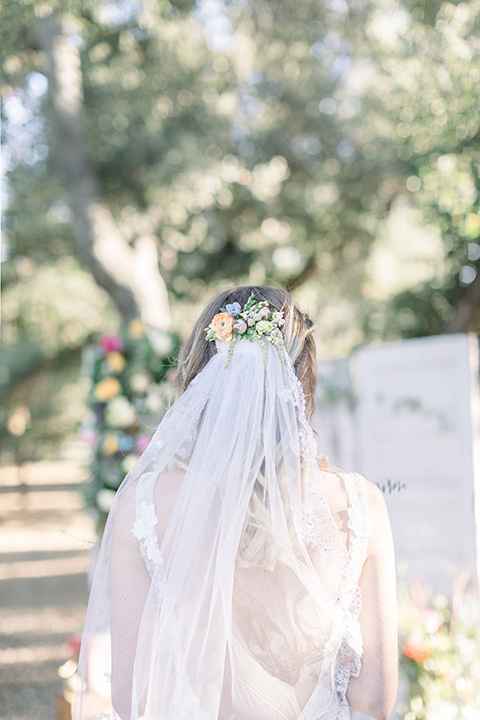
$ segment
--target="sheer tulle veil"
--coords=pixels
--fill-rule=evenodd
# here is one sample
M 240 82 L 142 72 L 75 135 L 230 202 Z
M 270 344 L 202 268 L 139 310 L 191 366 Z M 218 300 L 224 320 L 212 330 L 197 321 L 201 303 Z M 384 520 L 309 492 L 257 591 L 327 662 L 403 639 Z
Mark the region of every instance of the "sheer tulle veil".
M 351 610 L 358 592 L 356 581 L 348 574 L 348 554 L 328 505 L 317 460 L 315 439 L 305 413 L 305 397 L 288 352 L 268 344 L 265 356 L 258 342 L 238 341 L 227 366 L 227 342 L 217 342 L 217 350 L 165 415 L 150 444 L 119 489 L 106 526 L 93 581 L 81 648 L 73 720 L 120 718 L 124 720 L 254 720 L 286 718 L 332 720 L 339 705 L 336 677 L 340 648 L 355 656 L 361 655 L 361 638 Z M 180 487 L 167 523 L 161 520 L 163 499 L 170 496 L 173 481 Z M 314 535 L 315 548 L 308 546 Z

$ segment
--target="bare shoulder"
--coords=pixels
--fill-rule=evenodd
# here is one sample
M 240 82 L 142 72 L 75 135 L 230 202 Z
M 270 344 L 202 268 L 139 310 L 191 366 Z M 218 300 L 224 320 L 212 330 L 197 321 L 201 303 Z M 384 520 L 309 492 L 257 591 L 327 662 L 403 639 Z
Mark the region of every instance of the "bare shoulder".
M 381 489 L 375 484 L 365 479 L 366 498 L 373 521 L 375 516 L 382 516 L 388 513 L 384 495 Z
M 127 512 L 131 507 L 135 505 L 137 488 L 138 480 L 131 482 L 127 485 L 117 491 L 115 500 L 117 507 L 117 512 Z
M 135 519 L 136 483 L 132 482 L 117 492 L 112 510 L 114 514 L 114 518 L 113 531 L 117 540 L 129 540 L 131 535 L 130 530 Z
M 177 500 L 186 474 L 184 470 L 175 470 L 166 472 L 160 473 L 155 481 L 154 497 L 156 512 L 158 519 L 158 526 L 157 530 L 160 538 L 163 537 Z
M 389 515 L 385 499 L 384 494 L 380 488 L 372 482 L 365 480 L 366 494 L 366 499 L 370 517 L 373 527 L 373 532 L 369 542 L 368 555 L 376 554 L 382 552 L 388 551 L 392 543 L 392 535 Z
M 171 471 L 166 471 L 159 474 L 156 479 L 154 493 L 155 497 L 155 501 L 163 504 L 174 503 L 179 493 L 186 474 L 184 470 L 175 470 Z
M 112 565 L 112 570 L 119 578 L 124 572 L 125 567 L 134 568 L 143 566 L 137 541 L 132 533 L 132 528 L 135 521 L 135 511 L 137 483 L 132 482 L 120 490 L 117 494 L 112 510 L 114 514 L 112 530 L 112 543 L 111 547 Z

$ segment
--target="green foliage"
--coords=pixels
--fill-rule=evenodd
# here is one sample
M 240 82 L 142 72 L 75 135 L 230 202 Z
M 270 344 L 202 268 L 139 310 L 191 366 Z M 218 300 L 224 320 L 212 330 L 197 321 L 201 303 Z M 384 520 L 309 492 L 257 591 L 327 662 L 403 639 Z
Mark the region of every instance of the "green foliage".
M 3 395 L 0 407 L 0 464 L 20 464 L 31 461 L 54 460 L 73 457 L 66 445 L 75 440 L 79 425 L 85 413 L 85 388 L 79 380 L 81 365 L 80 350 L 76 348 L 63 351 L 50 359 L 38 353 L 38 346 L 24 343 L 7 349 L 13 355 L 9 358 L 14 369 L 11 374 L 17 381 L 9 393 Z M 23 369 L 27 363 L 28 373 L 17 373 L 17 366 Z M 3 381 L 6 365 L 0 364 Z M 2 364 L 5 358 L 5 351 L 1 352 Z
M 325 339 L 337 335 L 338 351 L 377 337 L 389 338 L 438 332 L 453 313 L 453 305 L 478 266 L 476 237 L 478 96 L 475 83 L 479 72 L 476 2 L 462 5 L 384 1 L 377 3 L 324 4 L 303 2 L 301 11 L 286 1 L 270 6 L 228 4 L 224 9 L 225 47 L 217 49 L 206 9 L 125 3 L 121 12 L 115 5 L 68 4 L 70 30 L 81 44 L 88 145 L 107 201 L 125 235 L 133 241 L 147 218 L 159 238 L 163 272 L 173 296 L 181 302 L 195 302 L 210 282 L 295 282 L 307 272 L 299 295 L 318 313 L 326 330 Z M 399 198 L 404 200 L 418 236 L 435 228 L 441 236 L 419 274 L 415 243 L 408 232 L 391 258 L 417 268 L 399 278 L 369 258 L 378 256 L 400 230 L 385 229 L 385 222 Z M 38 58 L 13 51 L 5 63 L 10 82 L 21 77 L 13 71 L 20 63 L 26 77 L 40 67 Z M 22 241 L 32 237 L 31 227 L 10 230 L 12 253 L 28 251 Z M 23 224 L 29 220 L 19 212 L 25 179 L 19 178 L 12 210 Z M 68 228 L 63 228 L 56 243 L 70 242 Z M 32 20 L 31 6 L 22 3 L 26 24 Z M 44 162 L 43 177 L 51 178 L 50 160 Z M 53 205 L 58 192 L 50 182 Z
M 8 202 L 5 214 L 7 257 L 2 267 L 6 294 L 25 293 L 25 268 L 30 264 L 29 283 L 55 265 L 61 276 L 63 259 L 76 253 L 66 192 L 53 164 L 43 57 L 29 46 L 29 26 L 54 10 L 61 18 L 71 43 L 79 48 L 83 81 L 86 142 L 104 200 L 125 238 L 133 244 L 144 232 L 157 236 L 162 274 L 168 285 L 174 317 L 181 317 L 221 284 L 278 282 L 294 288 L 298 300 L 320 324 L 323 355 L 346 353 L 366 342 L 438 333 L 455 314 L 455 306 L 478 272 L 480 260 L 479 171 L 480 0 L 462 3 L 407 0 L 249 3 L 221 3 L 210 16 L 207 4 L 184 2 L 8 1 L 2 4 L 0 39 L 4 79 L 3 129 Z M 32 324 L 28 303 L 19 300 L 17 316 L 7 310 L 7 343 L 20 342 Z M 68 347 L 63 323 L 45 321 L 42 343 L 61 352 Z M 103 328 L 94 320 L 93 331 L 116 329 L 111 302 L 102 294 Z M 70 308 L 72 332 L 89 324 L 82 303 Z
M 402 483 L 398 481 L 394 481 L 393 484 L 390 479 L 387 479 L 386 483 L 377 483 L 377 485 L 385 494 L 388 489 L 388 493 L 390 494 L 395 491 L 399 492 L 407 487 L 406 483 Z
M 34 460 L 57 457 L 64 441 L 74 439 L 77 427 L 84 413 L 85 392 L 79 380 L 81 348 L 106 327 L 116 328 L 119 320 L 107 295 L 98 288 L 90 274 L 80 267 L 74 258 L 68 256 L 45 262 L 39 267 L 29 257 L 19 256 L 8 263 L 3 277 L 2 298 L 2 345 L 0 349 L 0 443 L 2 447 L 0 461 L 5 462 Z M 29 422 L 24 432 L 16 434 L 9 431 L 10 422 L 17 412 L 28 412 Z
M 363 155 L 381 152 L 384 165 L 383 178 L 378 188 L 380 197 L 389 204 L 401 195 L 407 196 L 423 231 L 429 234 L 434 227 L 441 241 L 441 266 L 432 258 L 431 271 L 425 278 L 391 289 L 381 332 L 384 337 L 425 335 L 438 332 L 454 314 L 454 305 L 479 269 L 480 247 L 477 242 L 480 232 L 480 221 L 476 211 L 478 206 L 478 162 L 480 158 L 478 79 L 480 75 L 478 30 L 479 24 L 478 3 L 435 3 L 412 6 L 388 1 L 375 10 L 368 29 L 368 49 L 372 70 L 363 92 L 362 126 L 357 135 Z
M 3 290 L 2 303 L 2 333 L 5 350 L 10 346 L 26 341 L 36 344 L 45 356 L 51 357 L 67 348 L 81 348 L 94 332 L 101 331 L 107 322 L 112 328 L 118 324 L 118 314 L 112 309 L 108 296 L 99 289 L 90 274 L 83 269 L 74 258 L 66 256 L 50 262 L 45 262 L 39 267 L 27 257 L 20 257 L 11 262 L 9 269 L 16 273 L 16 282 L 7 282 Z
M 84 420 L 80 436 L 92 447 L 91 481 L 87 487 L 87 503 L 98 512 L 100 524 L 104 522 L 116 491 L 123 479 L 146 447 L 165 409 L 173 389 L 168 382 L 178 349 L 178 338 L 167 333 L 145 329 L 140 320 L 133 320 L 127 329 L 118 334 L 101 335 L 96 345 L 88 347 L 84 353 L 84 373 L 88 379 L 90 387 L 87 398 L 88 413 Z

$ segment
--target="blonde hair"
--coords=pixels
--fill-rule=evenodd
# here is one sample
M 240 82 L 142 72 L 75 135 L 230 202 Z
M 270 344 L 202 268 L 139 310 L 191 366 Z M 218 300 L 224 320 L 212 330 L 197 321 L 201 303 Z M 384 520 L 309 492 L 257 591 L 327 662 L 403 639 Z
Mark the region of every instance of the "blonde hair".
M 311 418 L 315 405 L 315 392 L 317 380 L 316 367 L 316 348 L 313 336 L 314 324 L 298 307 L 292 297 L 285 289 L 277 287 L 249 286 L 241 286 L 220 293 L 211 300 L 202 313 L 179 355 L 179 371 L 176 380 L 182 393 L 216 352 L 215 343 L 205 342 L 205 329 L 226 304 L 237 302 L 243 307 L 253 293 L 256 302 L 267 301 L 271 307 L 284 312 L 285 323 L 282 329 L 286 351 L 291 358 L 296 375 L 301 383 L 305 398 L 307 419 Z M 237 562 L 240 567 L 262 566 L 269 570 L 273 570 L 282 555 L 281 549 L 273 545 L 271 519 L 266 498 L 263 474 L 261 470 L 256 479 L 245 518 L 243 530 L 237 554 Z M 281 458 L 276 458 L 279 485 L 282 495 L 286 500 L 284 507 L 290 532 L 292 543 L 296 544 L 295 528 L 291 511 L 288 505 L 288 495 L 284 470 Z
M 315 405 L 315 392 L 317 380 L 316 367 L 316 348 L 313 336 L 314 325 L 308 316 L 301 312 L 293 298 L 285 289 L 278 287 L 250 286 L 240 286 L 218 294 L 208 303 L 194 327 L 190 336 L 183 346 L 179 356 L 177 381 L 182 393 L 196 376 L 201 371 L 216 352 L 215 344 L 205 341 L 205 329 L 210 323 L 213 317 L 227 304 L 238 302 L 241 306 L 245 305 L 249 297 L 253 294 L 256 302 L 267 301 L 271 307 L 284 311 L 285 323 L 282 329 L 286 351 L 292 360 L 296 374 L 302 385 L 306 402 L 306 413 L 309 420 L 312 416 Z

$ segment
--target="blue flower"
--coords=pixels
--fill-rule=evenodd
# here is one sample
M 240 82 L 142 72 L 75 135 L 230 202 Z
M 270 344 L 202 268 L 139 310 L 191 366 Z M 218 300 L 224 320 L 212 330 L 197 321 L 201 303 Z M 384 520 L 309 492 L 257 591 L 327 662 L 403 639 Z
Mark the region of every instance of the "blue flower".
M 119 447 L 122 452 L 127 452 L 131 450 L 134 446 L 135 444 L 135 440 L 131 436 L 125 435 L 121 435 L 119 439 Z
M 234 302 L 234 303 L 226 305 L 226 309 L 229 315 L 233 317 L 236 317 L 241 311 L 241 307 L 239 303 L 238 302 Z

